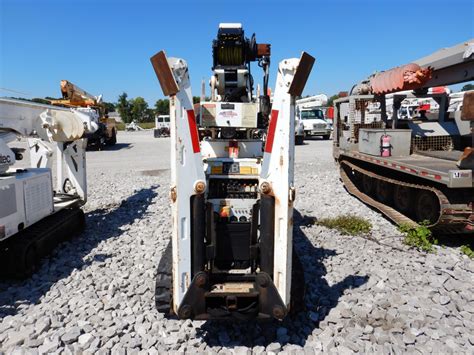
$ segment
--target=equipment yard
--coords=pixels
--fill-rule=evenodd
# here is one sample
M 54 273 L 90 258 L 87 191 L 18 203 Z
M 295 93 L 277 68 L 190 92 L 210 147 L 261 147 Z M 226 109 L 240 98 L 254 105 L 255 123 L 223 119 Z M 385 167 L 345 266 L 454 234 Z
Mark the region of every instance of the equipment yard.
M 251 354 L 285 352 L 289 354 L 338 353 L 471 353 L 474 345 L 474 261 L 460 252 L 460 245 L 468 243 L 468 238 L 452 237 L 450 245 L 435 246 L 434 253 L 424 253 L 404 245 L 402 236 L 395 225 L 347 192 L 340 181 L 339 170 L 332 157 L 332 142 L 314 138 L 295 148 L 295 183 L 297 195 L 294 205 L 294 246 L 303 266 L 306 285 L 305 310 L 282 321 L 273 320 L 265 323 L 255 321 L 231 322 L 177 320 L 157 312 L 155 305 L 155 281 L 158 263 L 171 238 L 169 187 L 170 183 L 170 138 L 153 138 L 153 131 L 120 132 L 117 144 L 104 151 L 87 151 L 88 202 L 83 208 L 86 215 L 86 229 L 81 235 L 59 246 L 51 257 L 43 260 L 38 271 L 26 281 L 0 281 L 0 352 L 11 353 L 16 349 L 25 353 L 74 353 L 92 354 L 101 349 L 101 353 L 123 354 L 140 352 L 154 354 L 175 351 L 181 353 L 226 353 Z M 353 213 L 370 221 L 373 230 L 366 236 L 348 236 L 314 223 L 315 218 L 335 217 Z

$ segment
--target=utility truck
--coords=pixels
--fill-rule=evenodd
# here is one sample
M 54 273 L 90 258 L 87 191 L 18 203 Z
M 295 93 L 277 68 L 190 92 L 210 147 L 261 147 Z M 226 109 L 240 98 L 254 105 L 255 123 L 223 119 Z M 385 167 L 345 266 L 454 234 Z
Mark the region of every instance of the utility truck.
M 94 133 L 97 129 L 94 118 L 88 110 L 67 108 L 2 98 L 0 102 L 0 274 L 10 277 L 27 277 L 37 268 L 40 259 L 48 254 L 59 242 L 82 231 L 85 224 L 84 215 L 80 207 L 87 201 L 86 164 L 85 152 L 87 141 L 83 136 Z M 23 148 L 18 148 L 17 140 L 22 137 L 27 139 L 27 151 Z M 29 164 L 18 164 L 29 156 Z
M 329 139 L 332 131 L 332 125 L 330 121 L 325 118 L 324 111 L 325 106 L 328 100 L 327 95 L 321 94 L 302 99 L 296 101 L 297 125 L 301 123 L 303 127 L 305 137 L 321 136 L 325 140 Z
M 395 222 L 415 225 L 422 222 L 435 232 L 442 234 L 474 233 L 473 197 L 474 193 L 473 180 L 474 158 L 472 130 L 474 119 L 474 92 L 450 96 L 448 91 L 433 90 L 429 88 L 460 83 L 474 80 L 474 40 L 470 40 L 450 48 L 446 48 L 406 65 L 375 74 L 354 86 L 349 96 L 335 101 L 334 157 L 339 162 L 341 177 L 348 191 L 366 203 L 378 209 Z M 430 119 L 421 114 L 407 119 L 400 119 L 400 110 L 407 99 L 420 100 L 434 100 L 438 105 L 435 119 Z M 380 109 L 379 113 L 369 115 L 368 106 L 378 102 Z M 387 95 L 391 95 L 392 116 L 387 115 Z M 342 116 L 340 108 L 347 104 L 349 108 L 347 120 Z
M 74 108 L 78 112 L 83 112 L 95 129 L 93 132 L 86 132 L 84 138 L 87 138 L 87 143 L 89 148 L 93 147 L 100 150 L 105 146 L 112 146 L 116 144 L 117 140 L 117 129 L 115 119 L 108 117 L 108 113 L 102 101 L 102 95 L 96 96 L 89 93 L 70 82 L 66 80 L 61 80 L 60 85 L 62 99 L 56 100 L 51 100 L 51 104 L 64 107 Z
M 154 138 L 163 137 L 169 137 L 170 133 L 170 116 L 168 115 L 157 115 L 156 114 L 155 119 Z
M 165 96 L 170 96 L 171 140 L 171 157 L 172 251 L 170 263 L 160 263 L 156 287 L 156 300 L 158 309 L 176 314 L 180 319 L 254 319 L 282 319 L 291 311 L 303 305 L 303 274 L 292 246 L 294 188 L 294 127 L 295 98 L 301 94 L 315 59 L 304 52 L 300 58 L 285 59 L 279 63 L 272 106 L 268 94 L 270 44 L 257 43 L 255 35 L 247 39 L 240 23 L 219 24 L 217 36 L 212 45 L 213 71 L 210 82 L 211 100 L 202 101 L 194 109 L 188 67 L 184 59 L 170 58 L 162 51 L 150 58 Z M 263 96 L 255 97 L 250 65 L 256 61 L 263 70 Z

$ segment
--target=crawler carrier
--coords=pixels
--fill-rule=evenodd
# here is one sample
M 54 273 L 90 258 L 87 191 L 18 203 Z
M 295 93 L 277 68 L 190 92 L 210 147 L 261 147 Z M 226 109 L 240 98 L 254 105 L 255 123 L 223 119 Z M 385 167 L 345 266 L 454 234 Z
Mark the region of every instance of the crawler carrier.
M 474 233 L 473 201 L 474 197 L 473 178 L 474 158 L 472 148 L 472 126 L 474 119 L 474 91 L 464 94 L 462 104 L 456 104 L 457 109 L 450 109 L 450 96 L 445 92 L 438 92 L 429 88 L 474 80 L 474 41 L 470 40 L 450 48 L 443 49 L 407 65 L 376 74 L 353 87 L 350 96 L 335 101 L 334 144 L 334 157 L 340 165 L 341 177 L 348 191 L 366 203 L 378 209 L 395 222 L 413 224 L 425 221 L 434 232 L 445 234 Z M 439 104 L 438 112 L 429 112 L 429 118 L 422 109 L 418 116 L 410 119 L 400 119 L 399 111 L 402 101 L 407 98 L 431 98 Z M 391 117 L 386 116 L 386 94 L 393 97 L 393 108 Z M 344 117 L 341 113 L 345 106 L 348 110 L 348 116 Z

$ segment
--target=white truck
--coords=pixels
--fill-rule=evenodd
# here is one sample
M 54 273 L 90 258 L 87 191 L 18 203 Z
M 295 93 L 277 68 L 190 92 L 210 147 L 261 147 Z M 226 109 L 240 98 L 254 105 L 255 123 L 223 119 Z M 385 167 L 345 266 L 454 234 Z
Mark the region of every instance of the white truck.
M 87 200 L 86 166 L 85 162 L 87 141 L 84 137 L 98 129 L 90 112 L 74 108 L 63 108 L 55 106 L 2 98 L 0 102 L 0 274 L 10 277 L 25 277 L 30 275 L 36 268 L 40 259 L 45 256 L 61 241 L 82 231 L 85 225 L 84 214 L 80 208 Z M 19 137 L 26 137 L 30 159 L 29 164 L 20 164 L 16 162 L 25 158 L 25 149 L 14 147 Z
M 170 135 L 170 115 L 156 115 L 155 118 L 154 138 L 165 137 L 169 137 Z
M 213 74 L 211 78 L 211 100 L 201 102 L 197 108 L 193 106 L 188 66 L 185 60 L 178 58 L 167 58 L 163 51 L 156 54 L 151 60 L 164 94 L 170 97 L 171 139 L 171 180 L 172 230 L 171 247 L 164 253 L 158 267 L 155 298 L 158 310 L 175 314 L 181 319 L 283 319 L 291 309 L 295 311 L 303 305 L 303 273 L 293 248 L 294 156 L 294 98 L 301 95 L 315 59 L 304 52 L 300 57 L 280 61 L 272 105 L 267 90 L 270 59 L 270 44 L 257 44 L 254 36 L 250 39 L 245 37 L 241 24 L 220 24 L 217 37 L 213 42 Z M 250 63 L 258 61 L 264 72 L 264 96 L 253 96 L 253 81 L 250 75 Z
M 325 106 L 328 100 L 327 96 L 323 94 L 301 99 L 296 101 L 296 112 L 297 117 L 296 124 L 298 126 L 302 124 L 304 131 L 304 136 L 307 137 L 320 136 L 326 140 L 330 138 L 332 127 L 332 123 L 325 118 L 324 111 Z

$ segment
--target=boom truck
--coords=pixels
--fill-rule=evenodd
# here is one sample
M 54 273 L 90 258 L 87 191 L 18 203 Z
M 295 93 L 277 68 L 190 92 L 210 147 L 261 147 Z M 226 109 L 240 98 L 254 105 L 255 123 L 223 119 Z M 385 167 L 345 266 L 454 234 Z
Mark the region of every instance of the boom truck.
M 60 242 L 67 238 L 79 233 L 84 229 L 85 221 L 81 206 L 87 201 L 86 162 L 85 150 L 87 142 L 83 135 L 92 134 L 97 128 L 88 112 L 78 109 L 72 109 L 2 98 L 0 102 L 0 274 L 9 277 L 27 277 L 37 268 L 40 259 L 45 256 Z M 18 137 L 26 137 L 28 149 L 15 147 Z M 29 155 L 28 168 L 19 168 L 19 162 Z
M 70 107 L 85 113 L 89 116 L 93 123 L 98 128 L 92 133 L 86 133 L 87 143 L 88 147 L 94 147 L 101 150 L 105 145 L 110 146 L 116 145 L 117 139 L 117 129 L 115 119 L 108 117 L 108 113 L 103 104 L 101 95 L 95 96 L 89 93 L 70 82 L 66 80 L 61 80 L 60 85 L 62 99 L 56 100 L 51 100 L 51 104 L 64 107 Z
M 474 80 L 474 40 L 470 40 L 450 48 L 446 48 L 406 65 L 375 74 L 354 86 L 348 97 L 335 100 L 335 129 L 333 145 L 334 158 L 339 162 L 341 178 L 348 191 L 366 203 L 379 210 L 396 223 L 417 224 L 424 221 L 433 232 L 446 235 L 462 233 L 474 234 L 473 202 L 474 198 L 473 178 L 474 160 L 472 129 L 474 120 L 474 91 L 462 95 L 462 104 L 452 101 L 459 109 L 449 109 L 451 100 L 455 98 L 446 91 L 429 90 L 433 87 L 455 84 Z M 439 106 L 436 117 L 431 119 L 420 112 L 420 116 L 401 120 L 399 111 L 407 98 L 435 100 Z M 374 103 L 378 103 L 380 109 L 378 114 L 368 114 L 367 108 Z M 348 119 L 345 123 L 340 110 L 343 105 L 349 105 Z M 388 94 L 391 98 L 392 114 L 389 118 L 386 109 Z
M 159 311 L 175 313 L 180 319 L 273 319 L 282 319 L 292 310 L 303 304 L 303 272 L 292 247 L 292 219 L 295 190 L 293 181 L 295 97 L 301 95 L 315 59 L 303 52 L 301 57 L 280 61 L 272 105 L 267 94 L 270 62 L 270 45 L 257 43 L 254 34 L 250 39 L 246 38 L 241 23 L 219 24 L 217 36 L 212 45 L 213 63 L 211 81 L 211 101 L 202 101 L 194 109 L 187 62 L 179 58 L 170 58 L 162 51 L 152 57 L 151 61 L 165 96 L 170 96 L 171 140 L 171 190 L 172 218 L 171 263 L 160 262 L 156 285 L 156 303 Z M 255 98 L 250 65 L 255 61 L 264 71 L 262 96 Z M 291 281 L 296 272 L 299 281 Z

